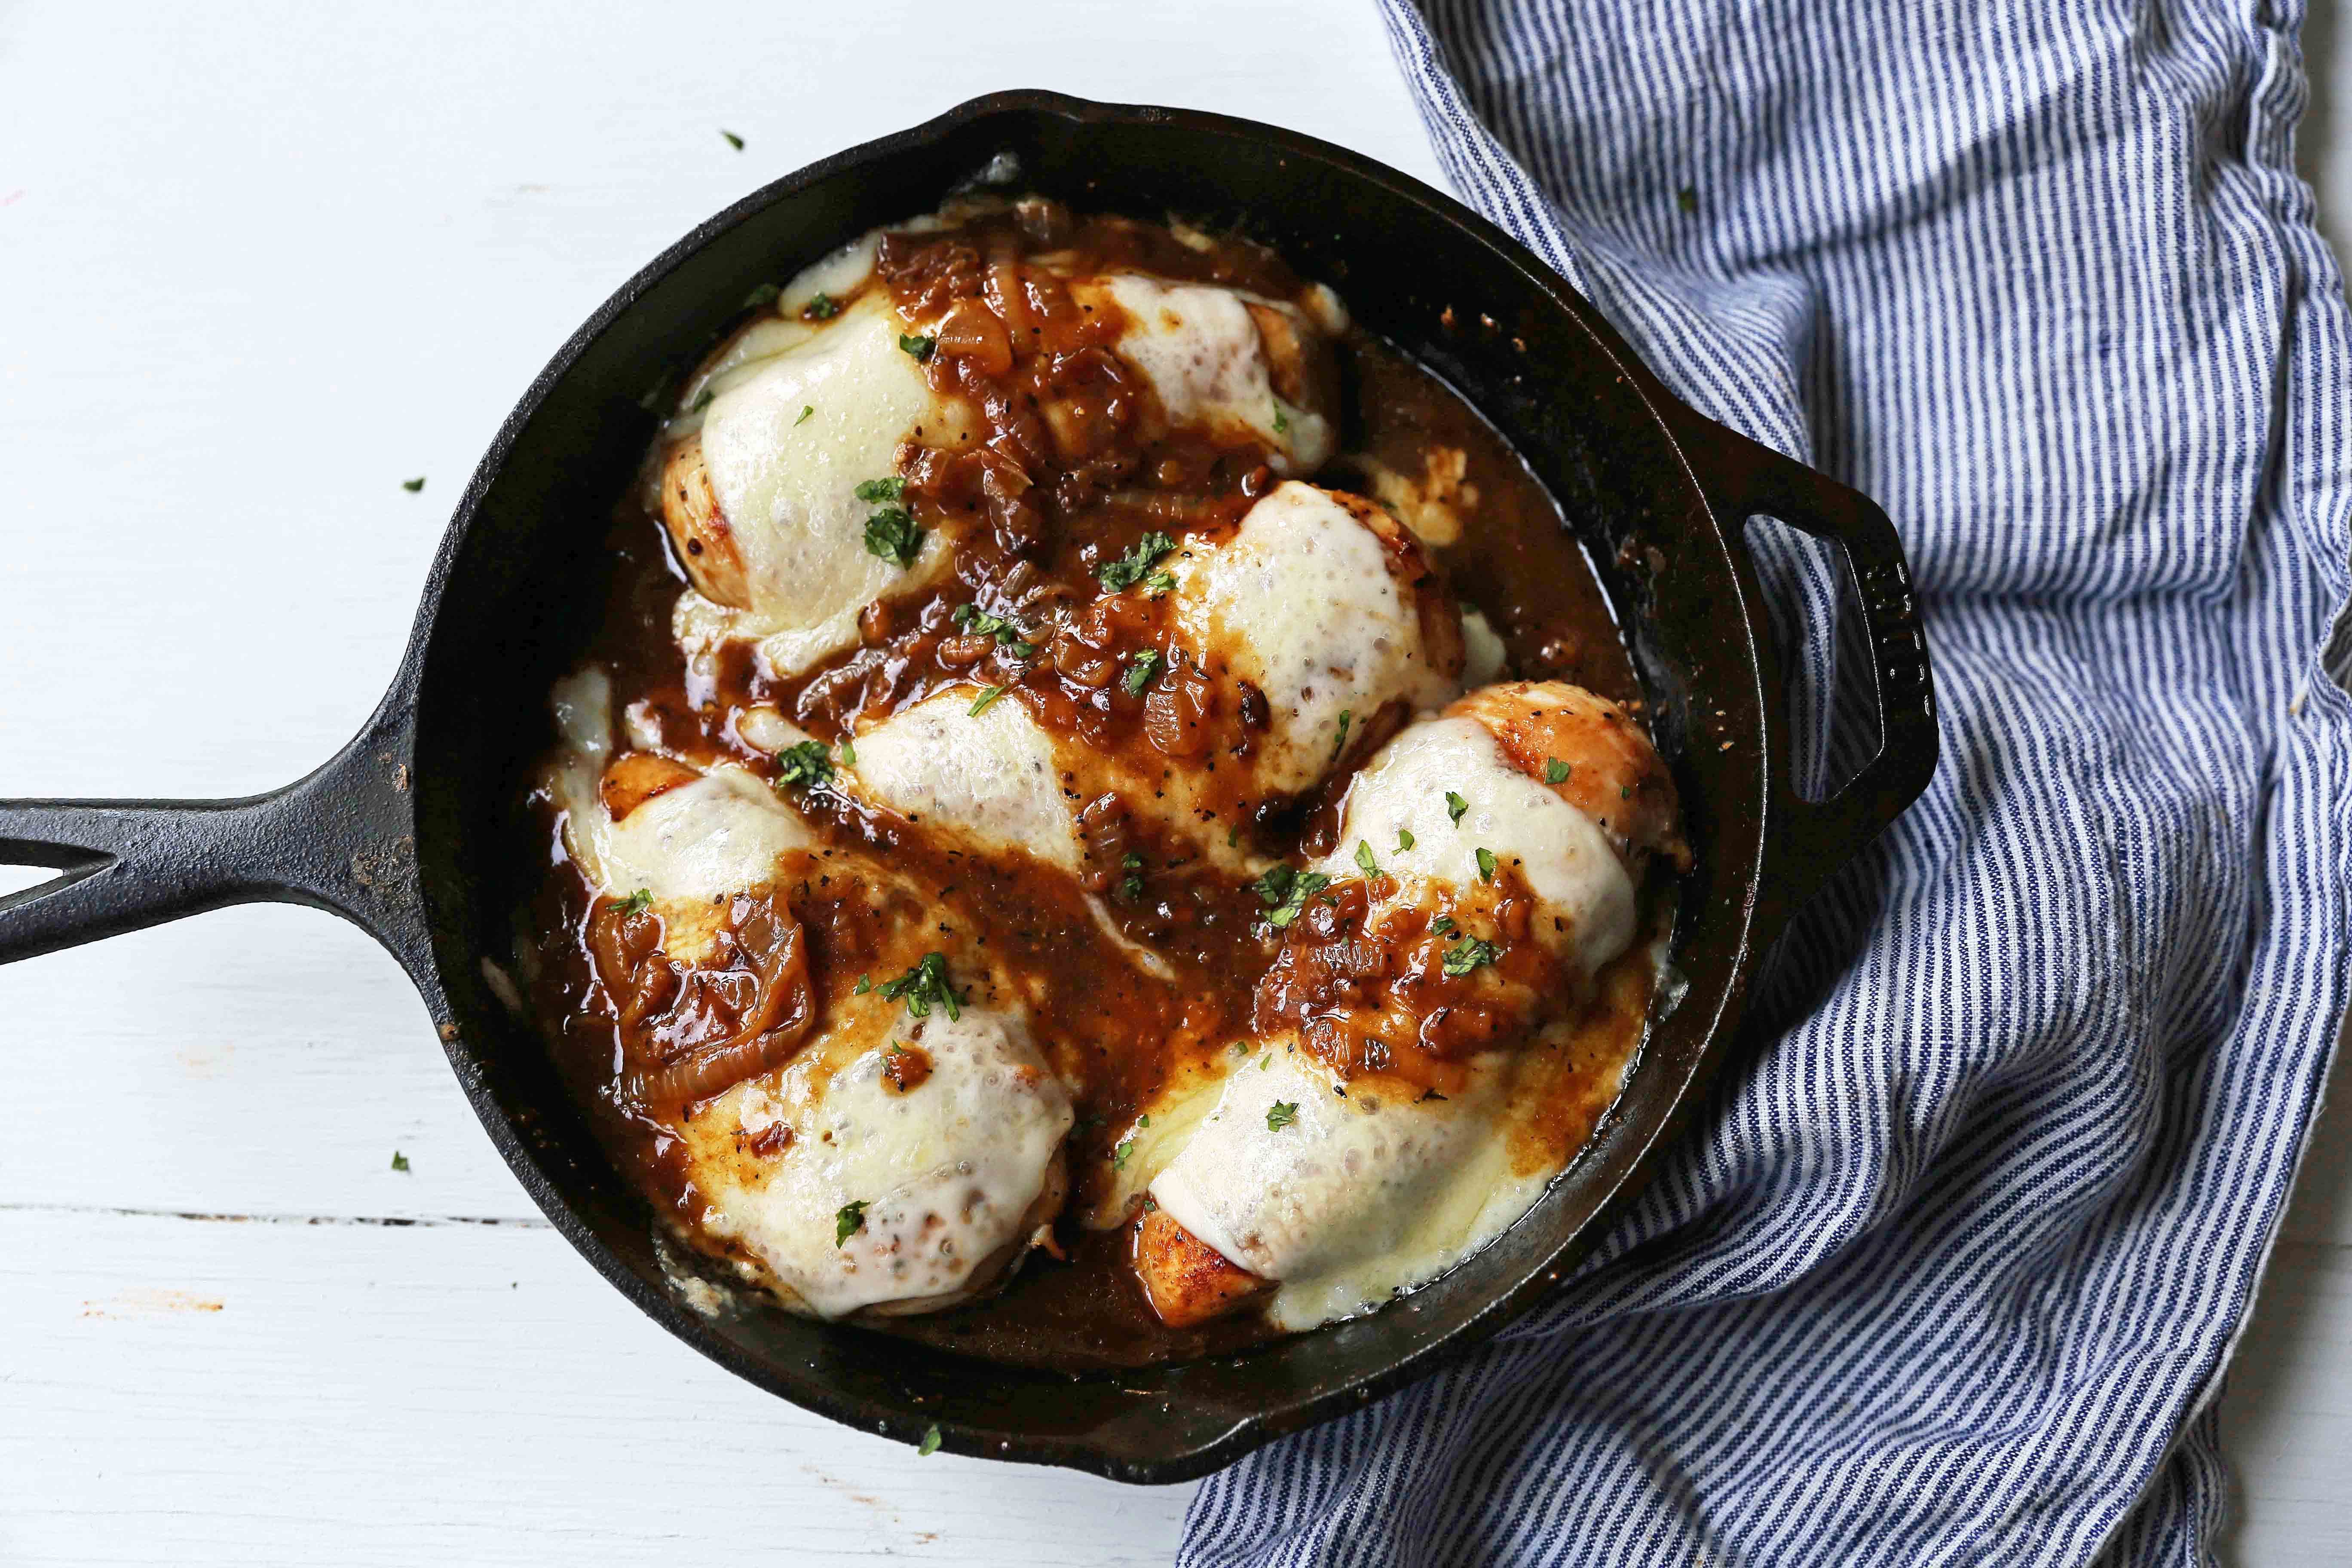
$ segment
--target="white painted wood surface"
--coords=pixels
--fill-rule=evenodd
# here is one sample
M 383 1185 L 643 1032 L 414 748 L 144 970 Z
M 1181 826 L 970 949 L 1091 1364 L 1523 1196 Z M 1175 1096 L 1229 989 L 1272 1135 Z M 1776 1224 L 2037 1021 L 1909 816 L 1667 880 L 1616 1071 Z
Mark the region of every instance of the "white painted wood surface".
M 728 200 L 810 159 L 1012 84 L 1218 109 L 1299 126 L 1432 179 L 1436 171 L 1368 5 L 881 0 L 834 11 L 770 4 L 179 7 L 25 0 L 0 12 L 0 793 L 240 795 L 296 776 L 354 731 L 391 673 L 446 510 L 503 413 L 575 321 L 653 253 Z M 367 939 L 323 915 L 273 907 L 235 910 L 0 971 L 12 1068 L 0 1135 L 0 1563 L 617 1563 L 720 1551 L 826 1565 L 894 1555 L 960 1564 L 1166 1562 L 1189 1494 L 910 1452 L 809 1417 L 726 1376 L 642 1321 L 537 1219 L 450 1082 L 416 998 Z M 2284 1565 L 2352 1561 L 2352 1168 L 2324 1128 L 2224 1408 L 2244 1494 L 2239 1560 Z M 2323 170 L 2330 213 L 2352 214 L 2352 181 Z

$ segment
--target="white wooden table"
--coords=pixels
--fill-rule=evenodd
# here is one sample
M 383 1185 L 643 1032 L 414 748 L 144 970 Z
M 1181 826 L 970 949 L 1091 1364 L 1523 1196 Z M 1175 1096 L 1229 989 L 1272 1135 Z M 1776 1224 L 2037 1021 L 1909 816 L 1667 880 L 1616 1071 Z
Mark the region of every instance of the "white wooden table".
M 23 0 L 0 14 L 0 794 L 237 795 L 291 779 L 354 731 L 391 674 L 447 508 L 510 403 L 572 325 L 641 263 L 706 215 L 778 174 L 986 90 L 1017 84 L 1223 110 L 1299 126 L 1433 180 L 1435 165 L 1366 4 L 871 1 L 850 7 L 423 4 L 359 13 L 281 1 L 208 9 Z M 324 915 L 276 907 L 237 910 L 0 971 L 8 1088 L 0 1126 L 0 1563 L 602 1563 L 753 1551 L 818 1565 L 887 1556 L 975 1564 L 1165 1563 L 1192 1489 L 1130 1489 L 1074 1475 L 912 1453 L 806 1415 L 719 1373 L 640 1318 L 541 1222 L 474 1122 L 405 981 L 368 939 Z M 2313 1564 L 2352 1560 L 2352 1171 L 2324 1131 L 2240 1363 L 2227 1410 L 2245 1497 L 2244 1562 Z

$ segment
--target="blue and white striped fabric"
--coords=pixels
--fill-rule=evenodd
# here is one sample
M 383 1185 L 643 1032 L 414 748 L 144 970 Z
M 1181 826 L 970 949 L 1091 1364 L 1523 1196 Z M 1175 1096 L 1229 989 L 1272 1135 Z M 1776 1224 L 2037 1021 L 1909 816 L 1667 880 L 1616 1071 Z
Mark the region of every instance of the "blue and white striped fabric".
M 2304 98 L 2297 0 L 1959 0 L 1937 7 L 1864 0 L 1383 1 L 1393 42 L 1452 181 L 1596 301 L 1668 382 L 1701 409 L 1874 494 L 1895 520 L 1924 591 L 1944 722 L 1940 776 L 1874 857 L 1822 896 L 1786 941 L 1758 1006 L 1773 1043 L 1731 1074 L 1664 1175 L 1557 1301 L 1476 1358 L 1373 1408 L 1265 1450 L 1209 1481 L 1192 1510 L 1181 1563 L 2167 1563 L 2207 1561 L 2226 1491 L 2211 1405 L 2282 1211 L 2347 998 L 2352 710 L 2324 645 L 2348 584 L 2352 322 L 2290 151 Z M 1825 605 L 1828 579 L 1794 553 L 1778 563 L 1785 591 Z

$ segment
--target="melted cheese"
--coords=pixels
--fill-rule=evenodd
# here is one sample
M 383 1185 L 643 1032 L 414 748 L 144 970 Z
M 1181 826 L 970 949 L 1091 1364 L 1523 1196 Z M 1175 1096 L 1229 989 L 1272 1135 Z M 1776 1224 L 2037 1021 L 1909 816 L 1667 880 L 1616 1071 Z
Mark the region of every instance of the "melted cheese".
M 936 1009 L 927 1019 L 908 1019 L 896 1005 L 870 997 L 856 1017 L 774 1072 L 729 1091 L 683 1127 L 692 1180 L 705 1197 L 704 1228 L 741 1247 L 807 1310 L 827 1319 L 888 1304 L 940 1305 L 989 1281 L 1026 1237 L 1024 1226 L 1074 1116 L 1066 1090 L 1046 1068 L 1024 1021 L 1011 1014 L 966 1005 L 957 1020 Z M 883 1074 L 889 1047 L 904 1041 L 929 1058 L 930 1075 L 902 1093 Z M 745 1145 L 779 1126 L 790 1131 L 780 1151 L 759 1155 Z M 861 1227 L 841 1238 L 842 1212 L 862 1203 Z
M 1324 490 L 1295 481 L 1282 484 L 1250 509 L 1234 537 L 1214 548 L 1187 550 L 1172 565 L 1180 633 L 1195 652 L 1256 685 L 1267 698 L 1273 721 L 1258 750 L 1255 778 L 1262 789 L 1285 793 L 1305 790 L 1319 780 L 1341 749 L 1340 715 L 1364 724 L 1383 703 L 1400 698 L 1417 708 L 1441 705 L 1458 692 L 1454 682 L 1431 668 L 1417 615 L 1391 570 L 1388 548 L 1368 526 Z
M 1333 877 L 1354 874 L 1353 853 L 1359 839 L 1375 846 L 1381 866 L 1398 886 L 1366 916 L 1374 924 L 1390 907 L 1419 902 L 1427 883 L 1469 891 L 1483 886 L 1475 852 L 1482 847 L 1515 868 L 1541 903 L 1533 929 L 1538 938 L 1589 974 L 1629 946 L 1635 930 L 1635 887 L 1600 827 L 1582 812 L 1511 763 L 1488 731 L 1470 717 L 1427 721 L 1402 731 L 1352 782 L 1343 801 L 1339 845 L 1315 868 Z M 1451 820 L 1446 798 L 1449 790 L 1468 802 L 1458 823 Z M 1413 848 L 1399 849 L 1401 829 L 1411 834 Z
M 1150 1184 L 1152 1198 L 1171 1218 L 1239 1266 L 1280 1283 L 1267 1310 L 1276 1326 L 1296 1331 L 1375 1308 L 1394 1294 L 1426 1283 L 1499 1235 L 1542 1194 L 1549 1172 L 1513 1173 L 1504 1134 L 1507 1058 L 1481 1058 L 1469 1090 L 1443 1101 L 1417 1101 L 1377 1079 L 1359 1080 L 1344 1097 L 1333 1091 L 1339 1081 L 1323 1063 L 1276 1040 L 1236 1065 L 1183 1149 Z M 1268 1114 L 1286 1107 L 1287 1124 L 1269 1128 Z M 1182 1120 L 1181 1110 L 1152 1112 Z
M 974 715 L 971 692 L 952 690 L 932 697 L 856 739 L 857 790 L 910 819 L 959 832 L 975 847 L 990 853 L 1023 852 L 1074 874 L 1084 861 L 1073 802 L 1064 792 L 1055 742 L 1018 700 L 1003 695 Z
M 1238 430 L 1269 447 L 1277 471 L 1312 471 L 1328 458 L 1334 436 L 1328 419 L 1283 402 L 1274 392 L 1264 345 L 1247 308 L 1252 301 L 1283 310 L 1307 328 L 1306 318 L 1295 309 L 1215 285 L 1175 283 L 1135 274 L 1118 274 L 1080 288 L 1100 288 L 1129 319 L 1130 325 L 1114 346 L 1118 354 L 1148 380 L 1172 424 Z
M 923 440 L 947 445 L 961 436 L 959 418 L 929 389 L 915 359 L 898 346 L 905 326 L 882 294 L 866 295 L 820 331 L 762 363 L 756 373 L 715 398 L 703 416 L 702 451 L 713 494 L 741 560 L 752 604 L 740 611 L 718 606 L 689 591 L 680 601 L 673 629 L 693 653 L 722 636 L 758 636 L 763 660 L 776 672 L 794 672 L 855 641 L 856 612 L 877 595 L 917 589 L 946 568 L 950 551 L 936 533 L 908 570 L 866 550 L 864 525 L 877 508 L 854 494 L 858 483 L 895 474 L 897 448 L 921 430 Z

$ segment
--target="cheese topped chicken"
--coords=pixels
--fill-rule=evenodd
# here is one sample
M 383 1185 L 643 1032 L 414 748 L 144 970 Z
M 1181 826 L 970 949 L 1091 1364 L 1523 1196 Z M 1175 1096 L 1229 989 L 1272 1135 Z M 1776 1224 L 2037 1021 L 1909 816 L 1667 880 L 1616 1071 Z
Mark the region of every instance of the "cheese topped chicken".
M 1542 489 L 1465 404 L 1353 325 L 1335 295 L 1244 240 L 1025 199 L 972 198 L 856 240 L 767 290 L 680 384 L 623 529 L 612 613 L 553 703 L 558 737 L 538 781 L 556 871 L 518 958 L 558 1062 L 660 1222 L 726 1278 L 793 1310 L 1016 1359 L 1041 1343 L 1178 1355 L 1372 1310 L 1478 1251 L 1538 1202 L 1620 1088 L 1655 990 L 1672 877 L 1689 863 L 1672 773 L 1652 742 L 1608 605 Z

